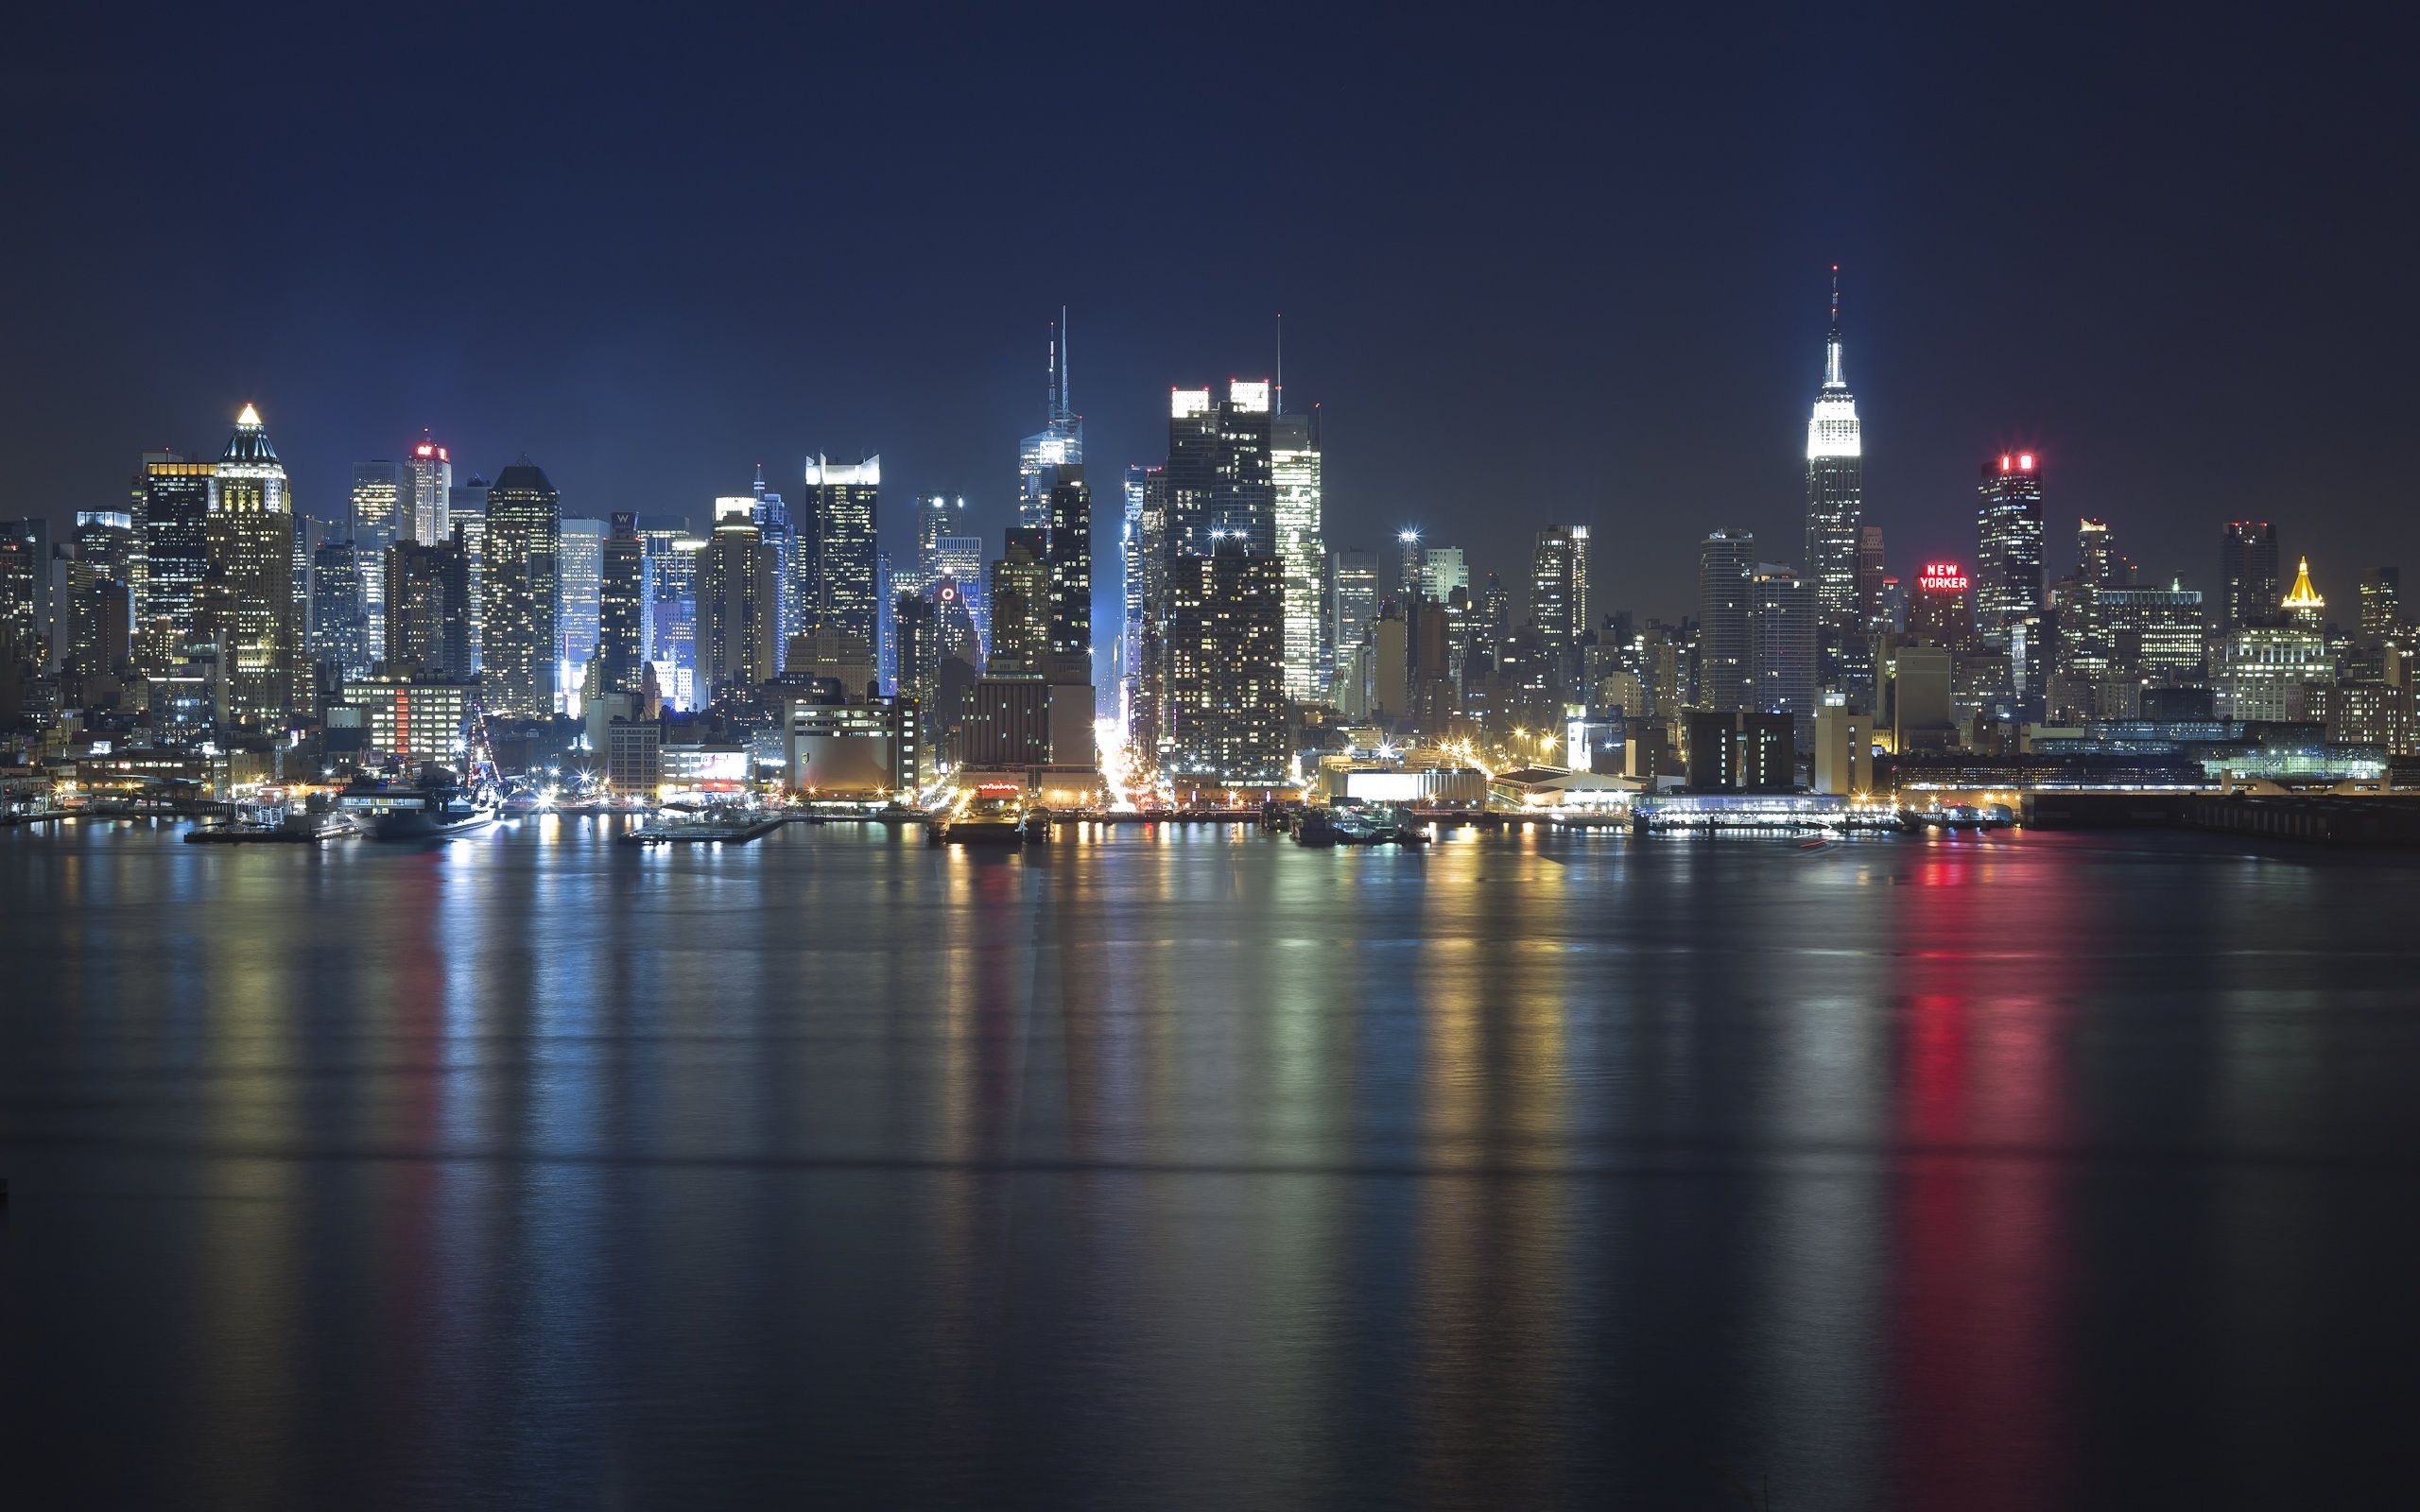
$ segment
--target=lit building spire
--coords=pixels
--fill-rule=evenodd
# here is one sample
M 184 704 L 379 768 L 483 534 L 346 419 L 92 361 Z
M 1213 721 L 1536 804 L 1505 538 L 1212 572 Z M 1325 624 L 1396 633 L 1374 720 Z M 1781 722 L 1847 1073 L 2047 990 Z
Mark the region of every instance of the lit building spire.
M 2325 607 L 2325 601 L 2312 584 L 2308 570 L 2308 557 L 2299 559 L 2297 576 L 2290 590 L 2284 598 L 2281 606 L 2290 621 L 2316 625 Z
M 254 429 L 261 428 L 263 423 L 254 405 L 251 403 L 247 403 L 240 413 L 236 422 L 239 427 Z
M 1838 265 L 1833 265 L 1829 329 L 1827 337 L 1824 387 L 1827 389 L 1845 389 L 1842 357 L 1842 341 L 1840 312 L 1841 301 Z

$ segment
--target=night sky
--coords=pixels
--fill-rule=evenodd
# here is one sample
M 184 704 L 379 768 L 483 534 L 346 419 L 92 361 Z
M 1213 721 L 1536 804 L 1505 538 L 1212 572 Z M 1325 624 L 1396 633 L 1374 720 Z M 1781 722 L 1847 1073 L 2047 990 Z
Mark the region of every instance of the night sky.
M 1598 603 L 1673 615 L 1694 608 L 1695 540 L 1715 524 L 1745 525 L 1799 560 L 1805 414 L 1819 374 L 1827 266 L 1843 265 L 1850 375 L 1866 426 L 1869 517 L 1886 527 L 1894 572 L 1936 555 L 1972 559 L 1977 463 L 2016 444 L 2045 455 L 2055 562 L 2069 560 L 2076 515 L 2103 514 L 2148 570 L 2210 587 L 2221 521 L 2269 516 L 2341 612 L 2363 566 L 2420 560 L 2411 463 L 2420 326 L 2409 38 L 2249 9 L 2117 31 L 2026 7 L 1915 20 L 1804 6 L 1705 26 L 1464 6 L 1431 21 L 1256 7 L 1006 8 L 986 16 L 901 7 L 716 19 L 666 7 L 467 21 L 411 7 L 16 18 L 0 76 L 10 228 L 0 243 L 2 515 L 121 507 L 139 449 L 168 442 L 215 456 L 241 403 L 256 400 L 309 511 L 337 515 L 355 459 L 396 455 L 425 428 L 490 477 L 523 450 L 551 473 L 568 514 L 699 518 L 759 462 L 793 497 L 804 455 L 881 453 L 893 556 L 915 491 L 965 492 L 995 542 L 1010 507 L 1016 439 L 1042 422 L 1046 322 L 1071 305 L 1075 394 L 1105 516 L 1123 463 L 1164 455 L 1166 388 L 1266 374 L 1283 310 L 1288 407 L 1323 406 L 1330 542 L 1374 545 L 1406 521 L 1512 576 L 1540 524 L 1576 519 L 1599 529 Z

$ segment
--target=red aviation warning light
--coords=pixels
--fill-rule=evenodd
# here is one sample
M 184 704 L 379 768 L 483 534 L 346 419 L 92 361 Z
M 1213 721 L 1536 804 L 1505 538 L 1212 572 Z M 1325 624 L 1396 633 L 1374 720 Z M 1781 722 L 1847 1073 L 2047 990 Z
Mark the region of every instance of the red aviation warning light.
M 2034 455 L 2029 452 L 2019 454 L 2018 462 L 2019 471 L 2031 472 L 2034 468 Z

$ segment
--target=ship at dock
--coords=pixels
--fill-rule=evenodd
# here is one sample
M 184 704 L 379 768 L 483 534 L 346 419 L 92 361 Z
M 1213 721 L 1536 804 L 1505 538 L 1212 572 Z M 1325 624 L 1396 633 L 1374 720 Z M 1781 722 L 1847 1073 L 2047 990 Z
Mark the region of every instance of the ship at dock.
M 497 808 L 487 794 L 463 784 L 443 768 L 426 767 L 416 781 L 408 783 L 370 777 L 357 778 L 339 797 L 339 810 L 366 827 L 371 839 L 406 841 L 442 838 L 481 829 L 496 821 Z

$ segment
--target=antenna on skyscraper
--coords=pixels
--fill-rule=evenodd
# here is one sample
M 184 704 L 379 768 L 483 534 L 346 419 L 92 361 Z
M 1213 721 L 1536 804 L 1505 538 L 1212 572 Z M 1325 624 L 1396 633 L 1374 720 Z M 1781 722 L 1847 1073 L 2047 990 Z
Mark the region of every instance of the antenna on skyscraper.
M 1274 413 L 1282 414 L 1283 379 L 1282 325 L 1282 312 L 1278 312 L 1275 317 L 1276 334 L 1275 369 L 1273 383 L 1272 409 Z
M 1073 416 L 1071 383 L 1071 346 L 1067 308 L 1063 303 L 1058 326 L 1059 340 L 1058 352 L 1058 396 L 1060 412 L 1069 416 Z

